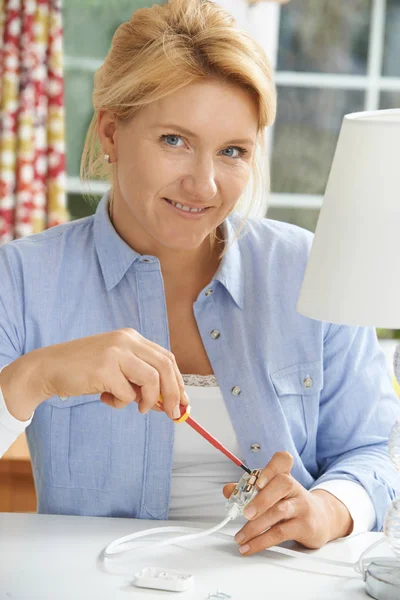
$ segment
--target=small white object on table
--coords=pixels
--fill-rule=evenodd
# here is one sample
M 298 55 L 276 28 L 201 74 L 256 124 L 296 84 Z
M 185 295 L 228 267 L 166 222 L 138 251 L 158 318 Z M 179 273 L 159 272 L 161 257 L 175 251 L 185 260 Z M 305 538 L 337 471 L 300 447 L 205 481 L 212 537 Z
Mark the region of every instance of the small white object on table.
M 0 599 L 53 600 L 90 599 L 105 600 L 134 597 L 155 600 L 171 598 L 186 600 L 206 600 L 208 595 L 219 590 L 231 596 L 232 600 L 254 600 L 277 597 L 281 600 L 351 600 L 367 598 L 363 581 L 352 569 L 315 562 L 302 557 L 296 558 L 269 552 L 249 557 L 241 556 L 234 541 L 210 537 L 169 547 L 158 548 L 153 552 L 141 549 L 104 561 L 101 557 L 102 551 L 110 541 L 133 532 L 164 525 L 193 526 L 204 528 L 214 524 L 173 521 L 164 522 L 113 518 L 6 513 L 0 513 Z M 157 567 L 189 573 L 195 578 L 191 591 L 177 593 L 138 588 L 133 583 L 134 575 L 147 567 Z M 354 563 L 365 548 L 382 536 L 378 533 L 369 533 L 333 542 L 311 554 L 330 559 Z M 234 535 L 240 526 L 233 522 L 221 531 Z M 302 549 L 305 554 L 312 552 Z

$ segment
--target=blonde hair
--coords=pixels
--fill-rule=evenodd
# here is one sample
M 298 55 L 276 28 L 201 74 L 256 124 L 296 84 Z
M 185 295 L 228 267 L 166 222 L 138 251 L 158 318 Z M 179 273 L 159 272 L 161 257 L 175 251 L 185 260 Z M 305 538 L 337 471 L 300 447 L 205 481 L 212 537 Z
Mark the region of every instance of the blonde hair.
M 171 0 L 166 3 L 136 10 L 130 20 L 120 25 L 113 36 L 111 48 L 103 64 L 97 71 L 94 78 L 93 102 L 94 114 L 86 138 L 81 163 L 81 178 L 85 181 L 93 179 L 113 180 L 113 167 L 104 162 L 97 134 L 98 116 L 100 110 L 112 111 L 121 121 L 129 121 L 144 106 L 163 98 L 196 81 L 212 78 L 237 85 L 249 92 L 256 101 L 258 108 L 258 139 L 250 179 L 235 209 L 245 216 L 251 209 L 260 214 L 266 209 L 265 199 L 269 184 L 268 162 L 265 158 L 265 128 L 274 122 L 276 107 L 276 94 L 270 64 L 263 50 L 249 34 L 235 27 L 235 19 L 211 0 Z

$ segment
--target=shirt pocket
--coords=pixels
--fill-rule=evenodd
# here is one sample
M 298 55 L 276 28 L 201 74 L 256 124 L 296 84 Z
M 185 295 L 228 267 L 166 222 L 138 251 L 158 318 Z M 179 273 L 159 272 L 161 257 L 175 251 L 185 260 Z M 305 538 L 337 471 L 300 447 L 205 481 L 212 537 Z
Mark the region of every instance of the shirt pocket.
M 51 406 L 50 429 L 50 479 L 47 483 L 55 487 L 78 488 L 107 491 L 109 487 L 111 474 L 111 427 L 112 409 L 101 402 L 99 394 L 71 397 L 63 401 L 56 395 L 45 402 Z
M 316 362 L 293 365 L 275 372 L 270 375 L 276 393 L 299 455 L 304 453 L 309 442 L 314 441 L 318 424 L 319 404 L 320 393 L 323 387 L 323 372 L 321 362 Z

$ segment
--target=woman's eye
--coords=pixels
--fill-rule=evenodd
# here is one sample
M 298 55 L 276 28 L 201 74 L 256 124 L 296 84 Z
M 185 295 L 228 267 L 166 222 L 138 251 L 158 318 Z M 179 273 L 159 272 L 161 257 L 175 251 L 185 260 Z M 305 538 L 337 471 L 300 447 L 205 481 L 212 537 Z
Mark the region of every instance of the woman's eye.
M 224 155 L 232 158 L 240 158 L 244 156 L 247 152 L 248 151 L 244 148 L 233 146 L 226 149 L 227 150 L 233 150 L 238 152 L 238 155 L 234 156 L 232 154 L 228 155 Z
M 164 141 L 169 145 L 173 146 L 177 146 L 176 141 L 181 140 L 182 140 L 181 136 L 179 136 L 176 134 L 165 134 L 167 135 L 162 135 L 161 134 L 160 139 Z M 169 142 L 173 141 L 172 142 L 172 143 Z

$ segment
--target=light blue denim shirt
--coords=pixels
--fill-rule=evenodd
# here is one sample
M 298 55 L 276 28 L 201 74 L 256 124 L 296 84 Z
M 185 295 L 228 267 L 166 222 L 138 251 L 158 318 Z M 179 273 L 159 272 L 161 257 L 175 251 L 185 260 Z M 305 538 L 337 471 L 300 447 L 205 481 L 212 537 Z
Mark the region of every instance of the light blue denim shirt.
M 294 456 L 293 476 L 306 488 L 327 480 L 346 479 L 362 484 L 372 498 L 377 516 L 376 529 L 380 529 L 389 502 L 394 496 L 398 480 L 387 453 L 387 439 L 395 419 L 400 416 L 400 405 L 394 393 L 384 359 L 373 329 L 338 326 L 307 319 L 296 312 L 296 304 L 312 239 L 311 233 L 291 225 L 265 219 L 249 221 L 239 239 L 235 239 L 235 214 L 224 223 L 229 247 L 215 276 L 200 293 L 193 307 L 200 334 L 220 387 L 241 449 L 241 459 L 251 468 L 264 467 L 276 451 L 286 450 Z M 0 250 L 0 367 L 33 349 L 128 326 L 165 348 L 170 348 L 163 279 L 158 258 L 136 254 L 118 235 L 108 217 L 107 194 L 99 203 L 96 214 L 2 246 Z M 135 403 L 118 412 L 101 403 L 97 394 L 60 400 L 57 396 L 40 404 L 27 431 L 40 512 L 166 519 L 168 514 L 174 435 L 175 424 L 163 414 L 152 411 L 141 416 Z

